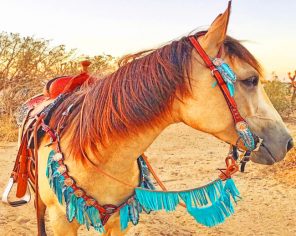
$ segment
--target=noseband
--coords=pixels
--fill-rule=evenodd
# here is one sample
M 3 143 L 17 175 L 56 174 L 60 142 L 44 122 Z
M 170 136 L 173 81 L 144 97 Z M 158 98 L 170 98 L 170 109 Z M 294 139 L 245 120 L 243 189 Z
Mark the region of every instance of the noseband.
M 198 41 L 194 36 L 190 36 L 189 39 L 193 46 L 197 51 L 203 60 L 205 64 L 210 70 L 212 75 L 216 80 L 219 87 L 226 101 L 233 118 L 235 126 L 236 131 L 239 137 L 237 141 L 235 146 L 233 146 L 233 152 L 237 153 L 237 147 L 240 140 L 242 140 L 244 145 L 247 150 L 245 156 L 249 158 L 251 151 L 257 151 L 260 147 L 263 140 L 253 133 L 251 131 L 248 124 L 244 118 L 240 114 L 238 110 L 237 105 L 234 99 L 234 84 L 236 81 L 236 75 L 228 65 L 220 57 L 220 55 L 213 59 L 209 57 Z M 242 164 L 243 164 L 250 159 L 245 157 Z M 221 50 L 218 51 L 221 52 Z

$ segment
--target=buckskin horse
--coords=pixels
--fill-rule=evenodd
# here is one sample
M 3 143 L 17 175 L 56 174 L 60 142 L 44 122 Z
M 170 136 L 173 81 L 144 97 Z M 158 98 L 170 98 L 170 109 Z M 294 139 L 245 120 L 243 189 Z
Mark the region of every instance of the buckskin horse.
M 142 171 L 137 160 L 166 127 L 174 123 L 182 122 L 195 129 L 211 134 L 217 138 L 245 150 L 249 149 L 237 132 L 235 116 L 241 115 L 247 122 L 253 133 L 260 137 L 262 142 L 258 150 L 252 153 L 250 158 L 253 162 L 270 165 L 283 159 L 293 145 L 293 141 L 284 123 L 265 93 L 262 84 L 262 70 L 257 60 L 240 42 L 226 35 L 230 11 L 230 5 L 225 12 L 217 17 L 206 32 L 200 32 L 170 43 L 157 49 L 125 57 L 117 71 L 101 79 L 86 82 L 63 98 L 60 103 L 50 116 L 48 125 L 42 128 L 47 134 L 40 140 L 34 139 L 37 159 L 35 160 L 37 181 L 37 194 L 36 203 L 40 236 L 45 234 L 44 215 L 47 208 L 54 235 L 76 235 L 81 221 L 96 227 L 105 235 L 124 235 L 128 229 L 122 231 L 120 225 L 120 214 L 116 207 L 120 206 L 130 198 L 141 181 Z M 216 58 L 218 54 L 236 74 L 234 99 L 227 97 L 230 93 L 220 88 L 226 84 L 218 80 L 218 85 L 214 85 L 218 71 L 206 58 Z M 105 230 L 101 230 L 96 220 L 87 221 L 86 212 L 79 212 L 79 204 L 92 207 L 95 201 L 101 215 Z M 62 174 L 64 187 L 71 186 L 71 192 L 57 190 L 59 182 L 54 182 L 56 173 Z M 76 210 L 66 208 L 61 194 L 72 194 L 69 201 L 75 201 Z M 235 100 L 238 110 L 233 113 L 230 102 Z M 55 142 L 56 153 L 52 153 Z M 49 176 L 53 176 L 50 183 Z M 69 177 L 67 170 L 73 179 Z

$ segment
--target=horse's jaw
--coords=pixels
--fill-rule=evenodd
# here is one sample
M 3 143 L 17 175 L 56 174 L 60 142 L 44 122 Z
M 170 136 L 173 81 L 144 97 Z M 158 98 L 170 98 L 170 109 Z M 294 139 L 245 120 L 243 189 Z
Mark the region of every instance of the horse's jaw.
M 277 162 L 277 160 L 271 153 L 268 148 L 263 145 L 262 145 L 259 150 L 260 151 L 254 152 L 251 155 L 251 161 L 255 163 L 266 165 L 272 165 Z

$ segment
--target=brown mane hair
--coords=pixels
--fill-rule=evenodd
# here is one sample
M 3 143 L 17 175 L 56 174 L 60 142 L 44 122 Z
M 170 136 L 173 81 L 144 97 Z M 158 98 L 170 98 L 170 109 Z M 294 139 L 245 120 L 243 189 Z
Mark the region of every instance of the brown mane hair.
M 61 134 L 62 138 L 66 133 L 70 139 L 71 147 L 68 147 L 72 155 L 78 159 L 84 161 L 81 151 L 87 147 L 98 154 L 97 144 L 105 145 L 115 135 L 119 135 L 123 136 L 132 132 L 136 133 L 140 128 L 149 127 L 163 121 L 170 114 L 172 102 L 176 98 L 176 94 L 181 94 L 177 99 L 182 99 L 183 96 L 190 94 L 190 85 L 191 55 L 193 48 L 187 37 L 184 37 L 177 41 L 174 41 L 158 49 L 145 51 L 132 55 L 126 56 L 121 60 L 119 69 L 113 73 L 101 79 L 96 80 L 92 85 L 84 85 L 77 91 L 68 96 L 53 114 L 53 118 L 50 123 L 52 127 L 56 128 L 63 112 L 72 104 L 75 106 L 67 119 L 67 124 Z M 260 65 L 250 52 L 241 45 L 237 40 L 228 37 L 225 41 L 225 51 L 231 55 L 236 56 L 253 66 L 256 70 L 260 71 Z M 204 32 L 198 32 L 197 36 Z M 97 157 L 101 162 L 100 156 Z

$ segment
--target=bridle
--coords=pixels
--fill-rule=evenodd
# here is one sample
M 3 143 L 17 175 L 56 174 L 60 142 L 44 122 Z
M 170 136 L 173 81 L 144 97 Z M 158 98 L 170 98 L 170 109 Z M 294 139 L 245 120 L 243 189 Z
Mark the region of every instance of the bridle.
M 216 80 L 219 87 L 226 101 L 233 118 L 236 130 L 239 136 L 233 151 L 236 151 L 239 141 L 242 140 L 244 145 L 247 150 L 248 156 L 250 155 L 250 152 L 258 150 L 263 140 L 256 135 L 257 134 L 252 133 L 246 121 L 240 114 L 233 96 L 234 90 L 234 84 L 236 80 L 236 76 L 229 66 L 220 58 L 220 55 L 213 59 L 210 58 L 202 47 L 198 41 L 194 36 L 190 36 L 189 39 L 191 43 L 198 53 L 203 60 L 206 66 L 210 69 L 211 73 Z M 221 49 L 218 51 L 221 52 Z

